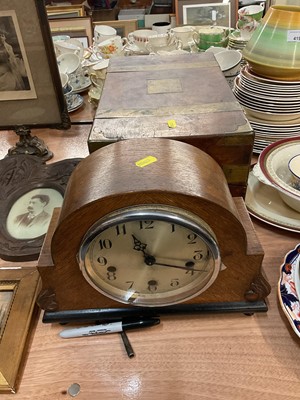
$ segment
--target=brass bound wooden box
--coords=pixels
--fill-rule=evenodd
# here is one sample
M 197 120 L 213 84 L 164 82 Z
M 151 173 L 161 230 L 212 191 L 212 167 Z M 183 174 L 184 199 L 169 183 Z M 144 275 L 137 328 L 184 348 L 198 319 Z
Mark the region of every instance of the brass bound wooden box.
M 232 196 L 245 196 L 245 194 L 254 140 L 254 134 L 241 106 L 236 99 L 212 53 L 184 54 L 165 56 L 136 56 L 111 58 L 102 94 L 88 141 L 90 153 L 103 146 L 120 140 L 134 138 L 150 138 L 154 137 L 176 139 L 194 145 L 213 157 L 224 171 Z

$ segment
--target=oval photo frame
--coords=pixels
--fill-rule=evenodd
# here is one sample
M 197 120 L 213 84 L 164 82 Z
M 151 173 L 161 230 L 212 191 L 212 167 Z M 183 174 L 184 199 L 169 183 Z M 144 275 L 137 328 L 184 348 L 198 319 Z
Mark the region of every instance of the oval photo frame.
M 17 155 L 8 157 L 0 161 L 0 184 L 2 189 L 0 196 L 0 256 L 3 260 L 10 261 L 27 261 L 36 260 L 38 257 L 51 220 L 53 210 L 58 207 L 62 206 L 64 194 L 68 180 L 73 171 L 82 159 L 69 159 L 46 165 L 44 161 L 37 157 L 33 157 L 25 155 Z

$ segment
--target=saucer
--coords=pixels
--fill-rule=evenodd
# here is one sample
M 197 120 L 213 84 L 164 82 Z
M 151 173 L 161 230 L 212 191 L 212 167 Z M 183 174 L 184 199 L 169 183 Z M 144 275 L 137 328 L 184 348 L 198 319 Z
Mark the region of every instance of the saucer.
M 83 105 L 84 101 L 83 97 L 78 94 L 74 94 L 74 98 L 72 104 L 72 106 L 68 108 L 68 111 L 69 113 L 75 111 L 81 107 Z
M 89 77 L 85 77 L 85 79 L 84 83 L 80 86 L 76 88 L 73 88 L 73 93 L 80 93 L 86 90 L 90 87 L 91 83 L 91 79 Z
M 245 199 L 245 203 L 249 213 L 258 219 L 270 225 L 286 230 L 294 232 L 300 232 L 300 214 L 286 205 L 279 195 L 276 189 L 259 181 L 254 175 L 252 171 L 249 172 L 248 185 Z
M 136 45 L 132 43 L 129 43 L 125 48 L 124 50 L 131 53 L 135 55 L 148 55 L 149 53 L 150 52 L 145 49 L 143 50 L 141 49 Z
M 300 280 L 299 276 L 300 260 L 300 243 L 294 249 L 287 253 L 284 259 L 284 263 L 280 266 L 280 278 L 278 284 L 278 295 L 281 306 L 288 320 L 297 336 L 300 337 Z

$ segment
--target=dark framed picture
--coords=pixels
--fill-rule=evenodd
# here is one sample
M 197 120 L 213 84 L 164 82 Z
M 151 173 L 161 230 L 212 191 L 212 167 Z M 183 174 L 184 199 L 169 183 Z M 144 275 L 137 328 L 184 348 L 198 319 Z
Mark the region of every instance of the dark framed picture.
M 214 25 L 227 27 L 231 27 L 231 21 L 230 2 L 226 3 L 211 3 L 203 4 L 187 5 L 183 5 L 183 23 L 187 25 L 194 25 L 198 26 L 205 25 Z
M 35 309 L 37 307 L 35 301 L 38 293 L 39 285 L 39 274 L 36 268 L 28 267 L 20 268 L 19 266 L 4 269 L 0 269 L 0 393 L 16 393 L 19 380 L 19 369 L 24 357 L 24 351 L 30 334 L 31 324 Z
M 68 159 L 47 165 L 40 159 L 36 157 L 29 157 L 25 155 L 18 155 L 6 158 L 0 161 L 0 183 L 1 187 L 0 202 L 0 257 L 5 260 L 10 261 L 28 261 L 37 259 L 52 217 L 53 210 L 61 206 L 63 202 L 64 193 L 69 177 L 81 159 Z
M 234 28 L 236 27 L 238 4 L 238 0 L 228 0 L 224 1 L 220 0 L 175 0 L 176 20 L 176 24 L 179 25 L 186 24 L 184 21 L 184 16 L 183 7 L 187 10 L 187 6 L 192 6 L 186 14 L 195 12 L 199 11 L 200 15 L 197 23 L 193 23 L 187 22 L 187 24 L 192 25 L 213 25 L 214 16 L 216 16 L 216 21 L 217 25 L 224 26 L 220 24 L 223 17 L 224 12 L 225 14 L 225 26 Z M 228 19 L 230 20 L 230 25 L 226 24 Z M 221 7 L 224 6 L 224 8 L 220 8 L 214 9 L 214 7 Z M 231 15 L 227 18 L 228 11 Z M 185 20 L 188 21 L 187 17 Z
M 71 125 L 63 93 L 46 11 L 44 0 L 26 0 L 26 8 L 20 0 L 0 1 L 0 100 L 1 114 L 0 129 L 10 129 L 15 130 L 19 126 L 25 126 L 30 129 L 37 127 L 51 127 L 59 129 L 67 129 Z

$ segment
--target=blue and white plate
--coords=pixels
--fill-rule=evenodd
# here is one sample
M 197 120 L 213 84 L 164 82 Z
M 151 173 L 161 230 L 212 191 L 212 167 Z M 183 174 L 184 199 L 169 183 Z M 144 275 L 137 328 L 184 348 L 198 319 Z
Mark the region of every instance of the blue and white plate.
M 278 285 L 278 293 L 281 306 L 288 320 L 298 337 L 300 337 L 300 279 L 299 275 L 300 263 L 300 242 L 295 248 L 286 254 L 284 261 L 280 268 L 280 277 Z
M 84 101 L 83 97 L 78 94 L 74 93 L 72 93 L 72 101 L 70 105 L 68 105 L 68 111 L 69 113 L 75 111 L 81 107 L 84 103 Z

